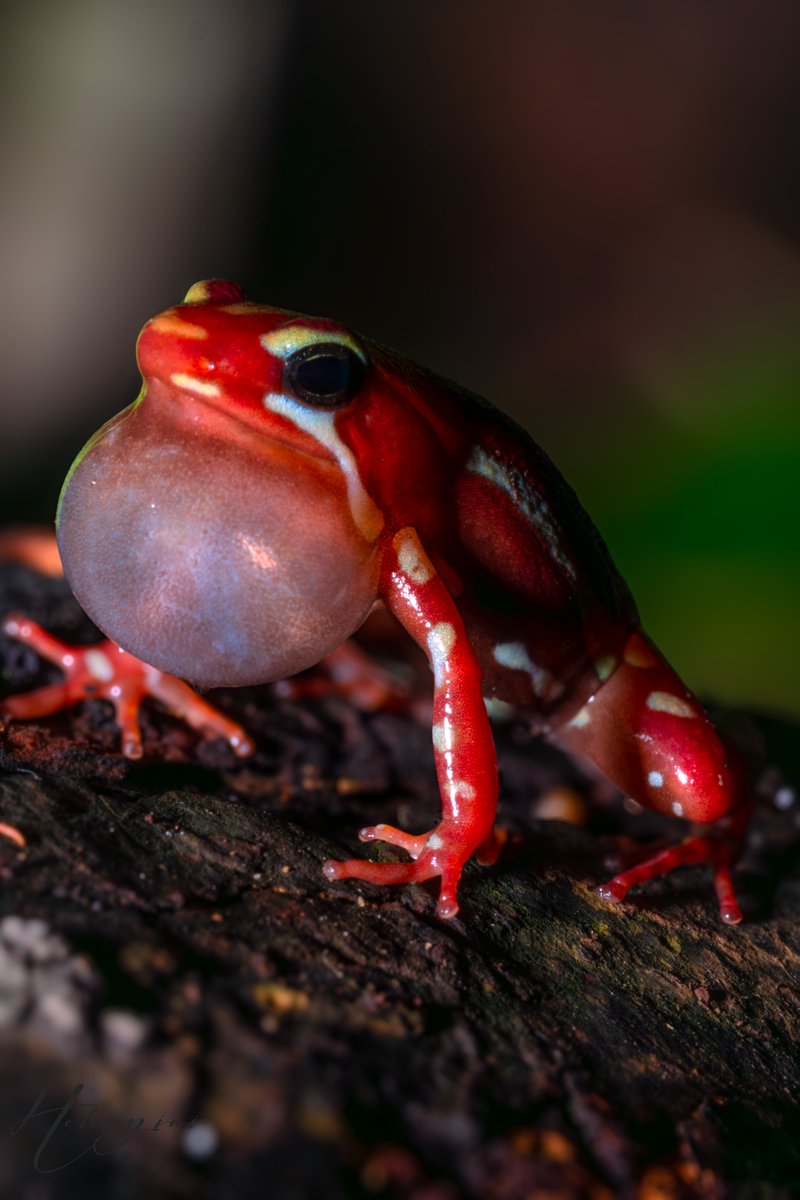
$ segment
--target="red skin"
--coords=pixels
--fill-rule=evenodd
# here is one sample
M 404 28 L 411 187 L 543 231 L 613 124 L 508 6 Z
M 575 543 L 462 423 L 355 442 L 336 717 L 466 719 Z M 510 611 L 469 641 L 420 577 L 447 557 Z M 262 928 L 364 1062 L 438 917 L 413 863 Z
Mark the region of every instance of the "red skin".
M 220 488 L 220 504 L 227 504 L 228 492 L 248 486 L 250 463 L 274 489 L 278 521 L 246 537 L 257 562 L 273 569 L 274 529 L 295 532 L 285 544 L 296 575 L 266 594 L 267 634 L 250 633 L 257 614 L 237 612 L 248 660 L 269 639 L 288 645 L 296 671 L 330 653 L 363 620 L 371 599 L 384 603 L 428 655 L 434 671 L 434 749 L 442 799 L 442 821 L 425 835 L 413 836 L 383 825 L 362 830 L 362 840 L 382 839 L 410 853 L 412 862 L 376 863 L 355 859 L 325 864 L 327 878 L 398 884 L 441 876 L 439 915 L 450 918 L 457 910 L 456 887 L 465 862 L 473 853 L 486 862 L 496 856 L 497 767 L 483 697 L 495 697 L 518 706 L 538 731 L 571 750 L 587 756 L 622 790 L 648 808 L 718 827 L 619 875 L 600 891 L 607 899 L 620 900 L 629 887 L 686 862 L 711 862 L 724 921 L 741 920 L 729 876 L 749 814 L 743 774 L 696 700 L 641 630 L 635 606 L 597 531 L 557 469 L 525 432 L 483 400 L 330 322 L 245 303 L 235 286 L 212 280 L 191 289 L 186 301 L 147 323 L 137 346 L 147 394 L 89 445 L 65 488 L 59 533 L 68 576 L 83 606 L 110 637 L 127 642 L 142 658 L 204 682 L 221 667 L 197 662 L 197 636 L 182 660 L 182 630 L 140 621 L 152 598 L 135 595 L 140 564 L 122 582 L 104 580 L 105 558 L 90 563 L 93 538 L 81 530 L 83 504 L 96 505 L 85 522 L 113 539 L 118 508 L 154 510 L 166 525 L 125 525 L 124 548 L 144 546 L 141 569 L 167 572 L 169 561 L 152 555 L 176 553 L 176 576 L 189 579 L 204 545 L 193 545 L 185 492 L 148 476 L 116 501 L 120 463 L 135 461 L 139 437 L 150 455 L 162 429 L 172 461 L 212 463 L 226 440 L 244 448 L 244 473 Z M 308 584 L 301 555 L 293 560 L 328 488 L 324 519 L 340 513 L 341 547 L 336 524 L 325 527 L 334 563 L 317 547 L 335 595 L 353 590 L 355 607 L 307 636 L 296 628 Z M 340 406 L 317 404 L 293 392 L 292 356 L 322 342 L 337 345 L 363 364 L 363 378 Z M 243 537 L 226 517 L 213 532 L 223 551 Z M 160 528 L 176 528 L 175 547 L 163 552 Z M 210 630 L 224 632 L 227 619 L 210 608 Z M 295 464 L 294 483 L 284 484 L 287 461 Z M 274 679 L 267 654 L 259 678 Z M 164 600 L 182 613 L 182 593 Z M 238 561 L 233 551 L 223 570 L 235 573 Z

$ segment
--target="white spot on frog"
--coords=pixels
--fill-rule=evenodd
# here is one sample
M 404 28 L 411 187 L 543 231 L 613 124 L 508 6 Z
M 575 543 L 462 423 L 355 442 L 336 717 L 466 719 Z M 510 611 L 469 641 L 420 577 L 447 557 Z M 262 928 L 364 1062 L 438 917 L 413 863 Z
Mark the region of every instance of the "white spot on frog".
M 580 728 L 587 726 L 590 722 L 591 716 L 588 706 L 584 705 L 567 724 L 570 726 Z
M 683 817 L 684 811 L 683 804 L 678 800 L 672 802 L 671 809 L 672 813 L 677 817 Z
M 606 655 L 595 661 L 595 669 L 599 679 L 604 682 L 611 676 L 618 663 L 618 659 L 613 655 Z
M 421 585 L 429 581 L 434 575 L 433 567 L 423 550 L 416 535 L 410 531 L 403 531 L 394 539 L 394 544 L 400 569 L 411 581 Z
M 444 848 L 444 842 L 440 835 L 436 833 L 432 833 L 427 840 L 427 847 L 436 850 Z
M 475 787 L 464 779 L 458 780 L 450 780 L 447 785 L 447 789 L 452 805 L 457 806 L 459 801 L 470 801 L 474 800 L 477 793 Z
M 197 379 L 187 374 L 181 373 L 173 373 L 170 377 L 171 381 L 175 386 L 198 395 L 209 398 L 215 398 L 221 396 L 221 389 L 217 384 L 202 380 Z
M 344 330 L 318 329 L 305 325 L 297 324 L 281 327 L 261 336 L 259 340 L 263 348 L 272 355 L 284 360 L 299 350 L 314 345 L 329 343 L 345 346 L 360 358 L 365 364 L 367 360 L 364 351 L 357 341 Z
M 533 662 L 523 642 L 500 643 L 494 647 L 494 657 L 498 664 L 512 670 L 521 670 L 530 675 L 535 693 L 540 696 L 546 696 L 553 679 L 550 673 Z
M 466 469 L 487 479 L 509 495 L 516 506 L 541 535 L 553 558 L 573 580 L 577 574 L 572 564 L 566 557 L 559 541 L 557 529 L 549 506 L 524 475 L 510 466 L 493 459 L 481 446 L 476 446 L 466 465 Z
M 664 782 L 662 773 L 653 769 L 648 775 L 648 784 L 653 788 L 661 788 Z
M 93 649 L 87 651 L 85 659 L 87 666 L 92 677 L 97 680 L 106 683 L 112 679 L 114 675 L 114 668 L 108 656 L 101 650 Z
M 209 337 L 208 331 L 203 326 L 186 321 L 173 312 L 168 311 L 150 321 L 148 327 L 149 329 L 167 336 L 176 336 L 189 339 L 204 340 Z
M 441 622 L 432 628 L 428 635 L 427 640 L 434 676 L 435 685 L 440 686 L 443 680 L 448 659 L 456 640 L 456 632 L 454 626 L 448 622 Z
M 696 718 L 698 714 L 692 705 L 685 700 L 663 691 L 653 691 L 648 696 L 646 702 L 647 707 L 651 710 L 665 712 L 676 717 L 689 718 Z

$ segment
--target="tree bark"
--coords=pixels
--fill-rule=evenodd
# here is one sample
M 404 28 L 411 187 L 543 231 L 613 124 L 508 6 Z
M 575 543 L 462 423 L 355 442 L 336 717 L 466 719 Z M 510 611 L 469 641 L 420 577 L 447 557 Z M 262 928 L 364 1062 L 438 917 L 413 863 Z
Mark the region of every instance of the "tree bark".
M 409 714 L 361 713 L 340 698 L 289 702 L 263 687 L 214 697 L 256 736 L 257 754 L 240 762 L 222 742 L 205 742 L 154 706 L 144 712 L 145 760 L 135 765 L 121 758 L 112 714 L 103 701 L 0 731 L 0 821 L 21 831 L 26 845 L 0 836 L 0 1195 L 49 1197 L 385 1197 L 400 1200 L 516 1200 L 523 1197 L 735 1197 L 800 1195 L 800 881 L 796 810 L 761 802 L 738 883 L 747 921 L 736 929 L 720 924 L 707 867 L 686 869 L 615 906 L 600 902 L 592 889 L 608 874 L 603 860 L 621 839 L 680 838 L 680 823 L 636 813 L 516 723 L 497 727 L 502 776 L 501 822 L 512 834 L 496 868 L 468 867 L 461 883 L 459 918 L 445 923 L 434 916 L 436 884 L 391 889 L 325 881 L 320 868 L 325 858 L 391 851 L 359 846 L 355 833 L 364 824 L 386 821 L 421 831 L 433 822 L 438 803 L 429 728 Z M 63 584 L 11 566 L 0 569 L 0 608 L 20 609 L 69 641 L 96 637 Z M 58 678 L 28 650 L 3 637 L 0 652 L 6 695 Z M 797 775 L 797 729 L 771 721 L 772 759 L 790 777 Z M 579 824 L 539 819 L 553 806 Z

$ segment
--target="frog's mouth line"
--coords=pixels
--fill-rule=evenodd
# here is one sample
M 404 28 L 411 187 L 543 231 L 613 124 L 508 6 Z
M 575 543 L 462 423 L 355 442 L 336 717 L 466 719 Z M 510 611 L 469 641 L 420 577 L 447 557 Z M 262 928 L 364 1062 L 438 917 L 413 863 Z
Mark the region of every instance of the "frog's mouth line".
M 329 465 L 338 464 L 335 456 L 329 449 L 288 419 L 264 409 L 263 413 L 250 414 L 249 410 L 231 411 L 229 404 L 213 397 L 195 396 L 184 390 L 176 397 L 174 390 L 155 380 L 149 386 L 142 398 L 143 403 L 163 405 L 173 420 L 187 429 L 189 437 L 198 434 L 236 443 L 260 456 L 268 456 L 277 447 Z

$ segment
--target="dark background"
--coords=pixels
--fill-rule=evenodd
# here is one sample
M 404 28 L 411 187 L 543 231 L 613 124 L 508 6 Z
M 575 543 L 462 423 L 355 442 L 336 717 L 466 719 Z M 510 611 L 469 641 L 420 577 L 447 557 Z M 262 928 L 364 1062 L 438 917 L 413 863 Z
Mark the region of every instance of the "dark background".
M 640 603 L 646 624 L 694 688 L 723 699 L 798 712 L 800 316 L 800 6 L 793 0 L 594 4 L 568 0 L 540 3 L 394 2 L 309 0 L 109 4 L 79 0 L 70 4 L 6 5 L 0 31 L 0 364 L 0 519 L 51 521 L 62 477 L 86 436 L 137 394 L 133 341 L 146 318 L 181 298 L 193 280 L 219 274 L 242 282 L 255 299 L 338 318 L 487 395 L 522 421 L 556 459 L 600 527 Z

